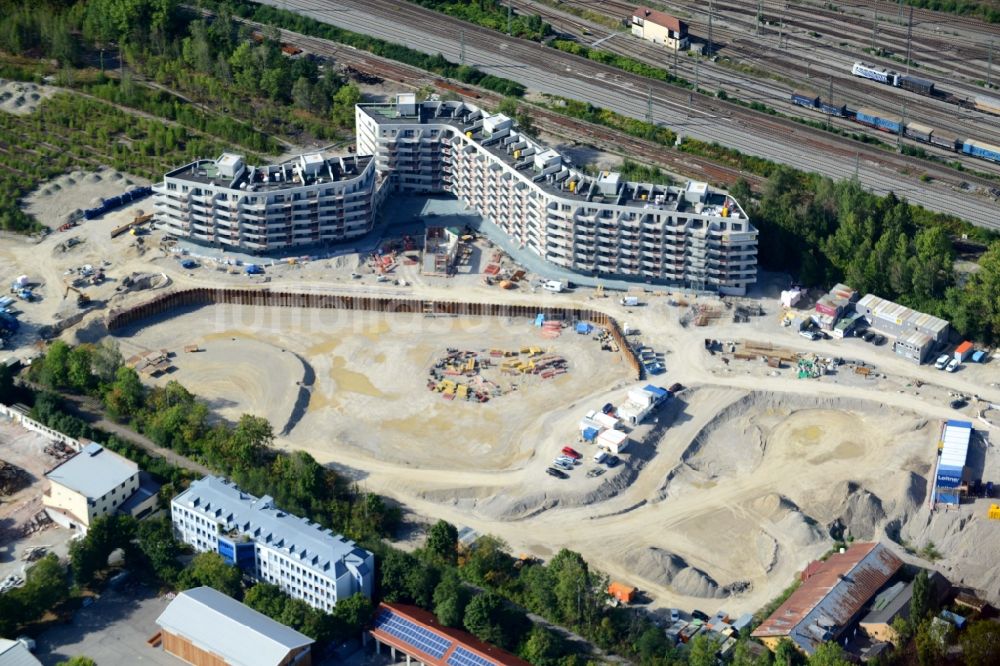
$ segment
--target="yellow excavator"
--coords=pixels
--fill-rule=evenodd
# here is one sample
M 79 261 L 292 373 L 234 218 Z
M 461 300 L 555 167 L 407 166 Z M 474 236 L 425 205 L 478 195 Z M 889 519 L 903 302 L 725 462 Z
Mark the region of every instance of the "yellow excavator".
M 79 307 L 83 307 L 87 305 L 91 302 L 91 298 L 85 293 L 71 284 L 67 283 L 65 292 L 64 293 L 64 299 L 68 297 L 70 291 L 77 292 L 77 304 Z

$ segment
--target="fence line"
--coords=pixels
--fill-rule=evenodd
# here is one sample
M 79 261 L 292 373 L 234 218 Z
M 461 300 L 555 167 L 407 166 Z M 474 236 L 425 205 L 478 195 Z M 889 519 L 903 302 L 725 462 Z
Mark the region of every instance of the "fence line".
M 638 379 L 642 379 L 642 367 L 628 343 L 617 321 L 605 312 L 588 308 L 570 307 L 535 306 L 499 303 L 349 295 L 318 293 L 275 292 L 267 289 L 259 290 L 212 288 L 194 288 L 159 294 L 148 301 L 127 309 L 110 311 L 107 320 L 107 330 L 112 332 L 145 319 L 184 306 L 229 305 L 308 308 L 436 315 L 534 318 L 541 313 L 547 318 L 568 321 L 587 321 L 608 329 L 619 348 L 622 355 Z
M 0 403 L 0 414 L 5 415 L 23 428 L 39 433 L 71 447 L 78 452 L 83 448 L 79 441 L 30 418 L 19 410 L 10 406 Z

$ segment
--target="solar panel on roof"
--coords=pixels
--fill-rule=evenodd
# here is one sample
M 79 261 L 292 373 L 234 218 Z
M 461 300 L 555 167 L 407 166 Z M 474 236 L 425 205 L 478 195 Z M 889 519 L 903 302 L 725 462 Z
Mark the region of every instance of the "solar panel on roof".
M 449 666 L 494 666 L 494 662 L 468 650 L 464 647 L 458 646 L 449 657 L 447 662 Z
M 439 660 L 451 646 L 453 642 L 386 609 L 382 609 L 376 617 L 373 627 L 391 635 L 405 642 L 415 648 Z

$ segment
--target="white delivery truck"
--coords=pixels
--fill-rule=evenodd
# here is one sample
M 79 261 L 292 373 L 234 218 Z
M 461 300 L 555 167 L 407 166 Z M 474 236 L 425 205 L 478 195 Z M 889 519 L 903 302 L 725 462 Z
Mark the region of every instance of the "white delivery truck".
M 632 296 L 627 296 L 620 299 L 621 305 L 629 307 L 634 307 L 640 304 L 638 297 Z

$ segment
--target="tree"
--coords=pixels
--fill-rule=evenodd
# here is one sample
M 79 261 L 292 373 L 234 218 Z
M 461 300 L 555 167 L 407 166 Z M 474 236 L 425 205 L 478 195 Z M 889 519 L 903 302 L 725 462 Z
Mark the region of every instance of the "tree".
M 434 613 L 443 625 L 456 628 L 461 628 L 466 607 L 471 597 L 471 592 L 463 585 L 456 572 L 452 569 L 446 569 L 433 594 L 433 605 Z
M 921 569 L 913 580 L 909 614 L 909 620 L 912 626 L 917 626 L 920 622 L 926 618 L 931 609 L 931 592 L 929 576 L 926 569 Z
M 960 639 L 964 657 L 965 666 L 989 666 L 1000 662 L 1000 625 L 990 620 L 979 620 L 971 624 L 962 635 Z
M 238 567 L 228 565 L 219 554 L 212 552 L 207 552 L 196 555 L 189 565 L 183 572 L 180 579 L 180 587 L 187 589 L 200 586 L 209 586 L 234 598 L 239 599 L 242 595 L 241 572 Z
M 716 655 L 720 645 L 713 639 L 702 632 L 691 640 L 688 660 L 689 666 L 716 666 L 717 660 Z
M 478 595 L 471 600 L 466 608 L 464 616 L 464 624 L 466 629 L 482 641 L 508 649 L 517 643 L 514 631 L 514 622 L 503 598 L 495 592 L 487 591 Z
M 96 662 L 92 659 L 88 657 L 80 655 L 78 655 L 70 658 L 70 659 L 58 662 L 56 666 L 96 666 Z
M 117 342 L 110 338 L 104 338 L 99 345 L 95 346 L 92 356 L 92 369 L 93 373 L 101 382 L 108 383 L 112 382 L 115 378 L 117 371 L 123 364 L 123 358 Z
M 69 591 L 65 570 L 55 554 L 49 553 L 26 571 L 25 584 L 19 591 L 19 597 L 26 606 L 31 617 L 37 617 L 54 607 L 58 603 L 67 598 Z
M 791 640 L 784 638 L 778 644 L 774 652 L 774 666 L 797 666 L 805 661 Z
M 137 414 L 143 402 L 144 390 L 138 375 L 134 369 L 124 366 L 117 369 L 115 376 L 115 380 L 104 397 L 105 405 L 112 416 L 121 419 L 127 419 Z
M 536 666 L 547 666 L 559 663 L 558 659 L 564 652 L 563 642 L 559 636 L 547 628 L 540 625 L 534 625 L 531 630 L 521 650 L 522 657 Z
M 851 662 L 847 657 L 847 655 L 841 646 L 835 642 L 824 642 L 817 646 L 815 650 L 808 660 L 809 666 L 851 666 Z
M 944 653 L 944 644 L 940 637 L 935 631 L 931 619 L 923 619 L 916 625 L 915 638 L 915 642 L 917 657 L 921 666 L 933 666 L 939 662 Z
M 131 541 L 136 532 L 136 522 L 131 516 L 117 515 L 98 517 L 90 523 L 86 536 L 74 542 L 70 548 L 70 560 L 75 582 L 84 586 L 92 582 L 96 573 L 107 568 L 109 556 L 116 550 L 121 548 L 127 551 L 131 549 Z
M 68 385 L 70 346 L 62 340 L 55 340 L 44 356 L 40 380 L 44 384 L 52 388 L 61 388 Z
M 262 460 L 265 453 L 273 443 L 274 435 L 272 426 L 265 418 L 244 414 L 240 419 L 230 438 L 228 447 L 230 456 L 239 464 L 245 467 L 253 466 Z
M 412 555 L 394 549 L 388 551 L 385 556 L 377 560 L 377 564 L 380 571 L 381 596 L 388 602 L 412 602 L 408 589 L 407 580 L 410 570 L 420 565 Z
M 257 583 L 246 592 L 243 601 L 246 605 L 272 618 L 277 618 L 281 616 L 288 596 L 275 585 L 264 583 Z
M 364 627 L 371 619 L 374 611 L 374 607 L 370 599 L 361 594 L 356 594 L 348 598 L 339 600 L 331 613 L 338 625 L 337 630 L 339 636 L 343 641 L 360 633 Z
M 140 551 L 144 556 L 151 570 L 160 581 L 171 585 L 176 580 L 181 568 L 176 560 L 181 552 L 181 546 L 174 537 L 171 522 L 165 518 L 158 518 L 144 521 L 138 525 L 138 546 Z
M 444 520 L 440 520 L 431 527 L 428 533 L 426 545 L 426 550 L 432 561 L 447 565 L 455 565 L 457 561 L 458 532 L 455 526 Z
M 501 586 L 513 576 L 513 560 L 507 552 L 508 546 L 503 540 L 491 535 L 484 535 L 476 541 L 461 570 L 463 577 L 476 584 L 482 585 Z
M 656 627 L 650 627 L 641 634 L 635 644 L 636 650 L 642 659 L 643 663 L 649 663 L 656 658 L 660 657 L 668 652 L 671 646 L 667 640 L 663 631 Z
M 67 384 L 76 391 L 85 392 L 93 385 L 94 379 L 91 369 L 92 363 L 92 353 L 86 346 L 78 346 L 70 350 L 68 357 L 67 370 Z
M 733 651 L 732 666 L 771 666 L 773 662 L 772 654 L 768 649 L 759 655 L 750 650 L 749 646 L 751 641 L 747 636 L 742 636 L 738 641 Z

